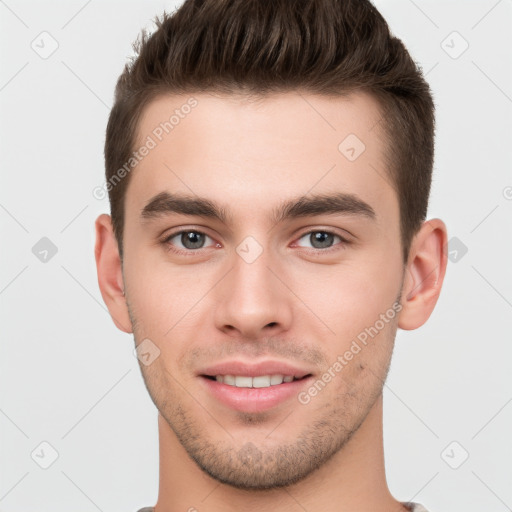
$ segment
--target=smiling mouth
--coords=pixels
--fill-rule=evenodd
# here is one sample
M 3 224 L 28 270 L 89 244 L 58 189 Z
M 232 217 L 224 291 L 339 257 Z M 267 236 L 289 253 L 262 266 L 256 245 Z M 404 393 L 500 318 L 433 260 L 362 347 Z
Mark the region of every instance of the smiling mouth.
M 241 388 L 267 388 L 272 386 L 276 386 L 289 383 L 296 381 L 305 379 L 312 374 L 308 374 L 302 377 L 298 378 L 291 375 L 274 374 L 272 375 L 265 375 L 250 377 L 252 376 L 224 375 L 218 375 L 214 376 L 208 375 L 203 375 L 203 377 L 229 386 Z

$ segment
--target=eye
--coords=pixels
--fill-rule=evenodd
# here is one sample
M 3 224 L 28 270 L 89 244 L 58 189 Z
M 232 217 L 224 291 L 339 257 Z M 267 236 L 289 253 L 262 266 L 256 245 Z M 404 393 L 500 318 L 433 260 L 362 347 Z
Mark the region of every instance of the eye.
M 193 230 L 181 230 L 170 235 L 163 240 L 164 245 L 168 246 L 169 250 L 179 253 L 189 253 L 199 249 L 205 248 L 205 244 L 207 240 L 215 243 L 211 237 L 199 231 Z
M 334 245 L 337 238 L 340 242 L 347 245 L 349 241 L 337 234 L 329 231 L 321 230 L 317 230 L 306 233 L 299 238 L 299 241 L 304 239 L 305 241 L 311 245 L 305 247 L 310 247 L 314 249 L 322 250 L 334 248 Z

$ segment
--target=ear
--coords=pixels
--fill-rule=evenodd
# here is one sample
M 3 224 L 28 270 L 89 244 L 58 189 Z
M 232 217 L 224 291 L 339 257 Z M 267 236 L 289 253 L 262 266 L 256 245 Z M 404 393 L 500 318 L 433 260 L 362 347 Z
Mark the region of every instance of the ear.
M 399 319 L 398 327 L 405 330 L 410 330 L 418 328 L 426 322 L 431 314 L 439 297 L 447 266 L 447 230 L 444 222 L 439 219 L 432 219 L 425 222 L 412 240 L 402 291 L 402 308 Z
M 95 226 L 96 236 L 95 253 L 98 281 L 99 287 L 104 301 L 116 326 L 121 330 L 127 333 L 132 333 L 132 328 L 124 293 L 124 282 L 120 257 L 117 243 L 114 234 L 110 215 L 102 214 L 96 219 Z

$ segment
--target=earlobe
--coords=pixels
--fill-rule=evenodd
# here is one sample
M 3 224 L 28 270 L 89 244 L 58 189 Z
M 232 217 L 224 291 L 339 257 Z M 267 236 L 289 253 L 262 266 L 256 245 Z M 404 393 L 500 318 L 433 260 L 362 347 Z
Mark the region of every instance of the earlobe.
M 398 325 L 401 329 L 410 330 L 418 328 L 426 322 L 431 314 L 439 297 L 447 265 L 447 253 L 446 249 L 447 237 L 447 230 L 444 222 L 439 219 L 432 219 L 424 223 L 412 241 L 402 292 L 402 304 L 403 308 L 400 314 Z
M 116 326 L 125 333 L 132 333 L 132 328 L 125 297 L 122 267 L 117 242 L 114 235 L 110 216 L 106 214 L 102 214 L 96 219 L 95 226 L 96 235 L 95 252 L 95 256 L 97 271 L 98 283 L 104 301 Z

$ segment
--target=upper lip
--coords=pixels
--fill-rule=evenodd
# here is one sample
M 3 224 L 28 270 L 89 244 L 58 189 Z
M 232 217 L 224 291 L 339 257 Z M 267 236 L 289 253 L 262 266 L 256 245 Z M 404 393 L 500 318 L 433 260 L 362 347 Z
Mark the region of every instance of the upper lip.
M 251 363 L 240 361 L 227 361 L 218 363 L 199 370 L 198 375 L 214 377 L 218 375 L 229 375 L 254 377 L 266 375 L 275 375 L 292 376 L 299 379 L 312 373 L 306 369 L 285 362 L 273 360 L 266 360 L 256 363 Z

